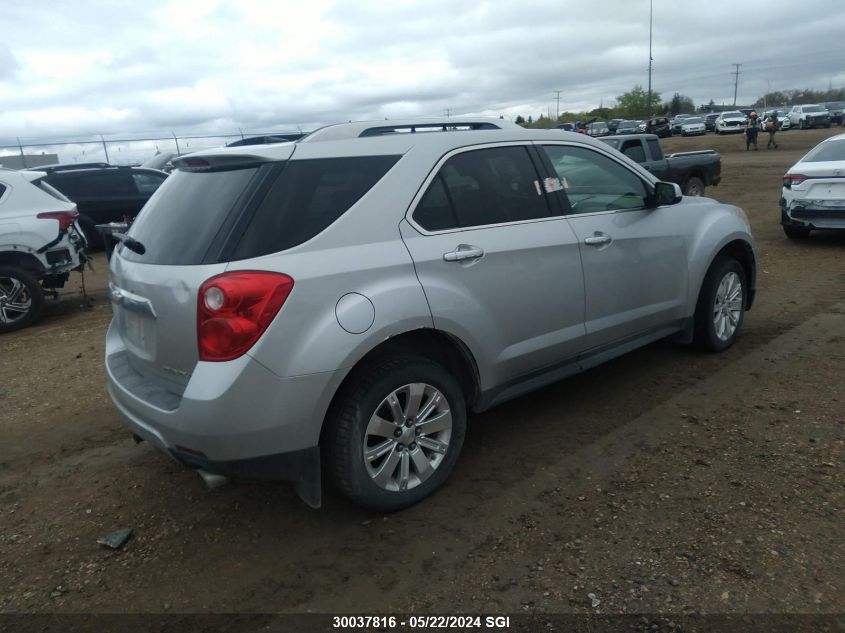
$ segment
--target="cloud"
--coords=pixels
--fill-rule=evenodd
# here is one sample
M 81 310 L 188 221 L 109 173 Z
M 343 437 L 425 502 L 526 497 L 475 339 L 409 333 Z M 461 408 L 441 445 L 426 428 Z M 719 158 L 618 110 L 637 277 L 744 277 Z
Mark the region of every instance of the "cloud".
M 132 4 L 90 0 L 71 4 L 0 4 L 0 145 L 18 136 L 30 141 L 71 135 L 110 134 L 229 133 L 303 128 L 350 119 L 443 115 L 443 111 L 533 116 L 555 109 L 554 91 L 561 90 L 561 110 L 578 110 L 610 103 L 637 84 L 648 84 L 648 3 L 644 0 L 611 0 L 585 9 L 583 3 L 543 0 L 528 4 L 493 2 L 457 3 L 452 0 L 310 0 L 306 2 L 240 2 L 220 0 L 169 0 Z M 805 0 L 798 20 L 766 0 L 749 0 L 740 5 L 724 0 L 712 0 L 706 4 L 654 0 L 653 88 L 668 100 L 677 91 L 700 103 L 733 100 L 733 63 L 740 63 L 739 102 L 749 102 L 770 89 L 839 87 L 845 83 L 839 34 L 845 31 L 845 13 L 832 11 L 824 0 Z

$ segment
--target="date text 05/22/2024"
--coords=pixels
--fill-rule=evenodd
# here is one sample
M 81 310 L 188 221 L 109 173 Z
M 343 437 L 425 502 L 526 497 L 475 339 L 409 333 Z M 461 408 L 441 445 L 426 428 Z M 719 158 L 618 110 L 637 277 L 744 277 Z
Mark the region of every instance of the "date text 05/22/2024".
M 504 630 L 510 627 L 510 616 L 436 615 L 412 615 L 404 616 L 332 616 L 332 628 L 341 630 L 345 629 L 349 630 L 377 628 L 382 629 L 465 629 L 494 630 Z

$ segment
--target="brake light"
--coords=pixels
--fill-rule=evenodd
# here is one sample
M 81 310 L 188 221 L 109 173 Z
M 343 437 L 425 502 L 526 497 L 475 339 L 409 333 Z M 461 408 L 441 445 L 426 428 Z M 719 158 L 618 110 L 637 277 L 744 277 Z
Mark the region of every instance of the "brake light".
M 792 185 L 796 185 L 802 183 L 807 179 L 807 176 L 799 174 L 786 174 L 783 178 L 783 186 L 789 189 Z
M 206 280 L 199 289 L 197 307 L 197 327 L 199 359 L 203 361 L 228 361 L 239 357 L 251 348 L 268 327 L 290 294 L 295 281 L 286 274 L 262 271 L 235 271 L 221 274 Z
M 62 233 L 68 230 L 68 229 L 74 222 L 78 218 L 79 214 L 77 210 L 72 210 L 70 211 L 65 211 L 47 212 L 39 213 L 36 217 L 39 219 L 44 219 L 59 220 L 59 232 Z

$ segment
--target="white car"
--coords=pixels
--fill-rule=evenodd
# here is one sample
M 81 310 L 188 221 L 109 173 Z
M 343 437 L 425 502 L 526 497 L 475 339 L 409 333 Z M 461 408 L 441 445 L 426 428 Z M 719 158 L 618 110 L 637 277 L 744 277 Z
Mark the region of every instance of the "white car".
M 681 136 L 700 135 L 704 135 L 706 132 L 706 128 L 704 120 L 702 117 L 691 117 L 682 121 L 681 126 Z
M 34 171 L 21 172 L 0 168 L 0 333 L 13 331 L 31 324 L 38 316 L 43 305 L 44 295 L 64 286 L 71 271 L 80 269 L 88 259 L 85 253 L 86 242 L 76 221 L 78 214 L 76 205 L 44 181 L 45 173 Z
M 831 124 L 830 113 L 823 105 L 813 104 L 807 105 L 799 105 L 793 106 L 788 115 L 790 121 L 792 126 L 801 129 L 820 127 L 830 128 Z
M 747 118 L 741 111 L 728 111 L 722 113 L 715 121 L 715 134 L 740 133 L 744 132 Z
M 787 171 L 783 178 L 781 205 L 781 221 L 784 231 L 789 238 L 796 239 L 807 237 L 812 229 L 845 229 L 845 134 L 840 134 L 823 140 Z

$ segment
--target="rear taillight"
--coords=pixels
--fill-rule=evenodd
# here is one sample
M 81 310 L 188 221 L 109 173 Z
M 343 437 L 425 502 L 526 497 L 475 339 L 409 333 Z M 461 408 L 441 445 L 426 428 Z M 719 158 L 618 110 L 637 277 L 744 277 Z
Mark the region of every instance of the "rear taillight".
M 72 225 L 79 215 L 77 210 L 67 211 L 45 212 L 37 214 L 37 219 L 45 219 L 58 220 L 60 233 L 66 232 L 71 225 Z
M 288 297 L 295 282 L 290 276 L 279 273 L 260 271 L 233 271 L 212 277 L 202 284 L 198 292 L 197 325 L 199 359 L 203 361 L 227 361 L 239 357 L 251 348 L 268 327 Z
M 800 184 L 806 180 L 807 176 L 799 174 L 786 174 L 783 178 L 783 186 L 786 188 L 790 188 L 794 185 Z

